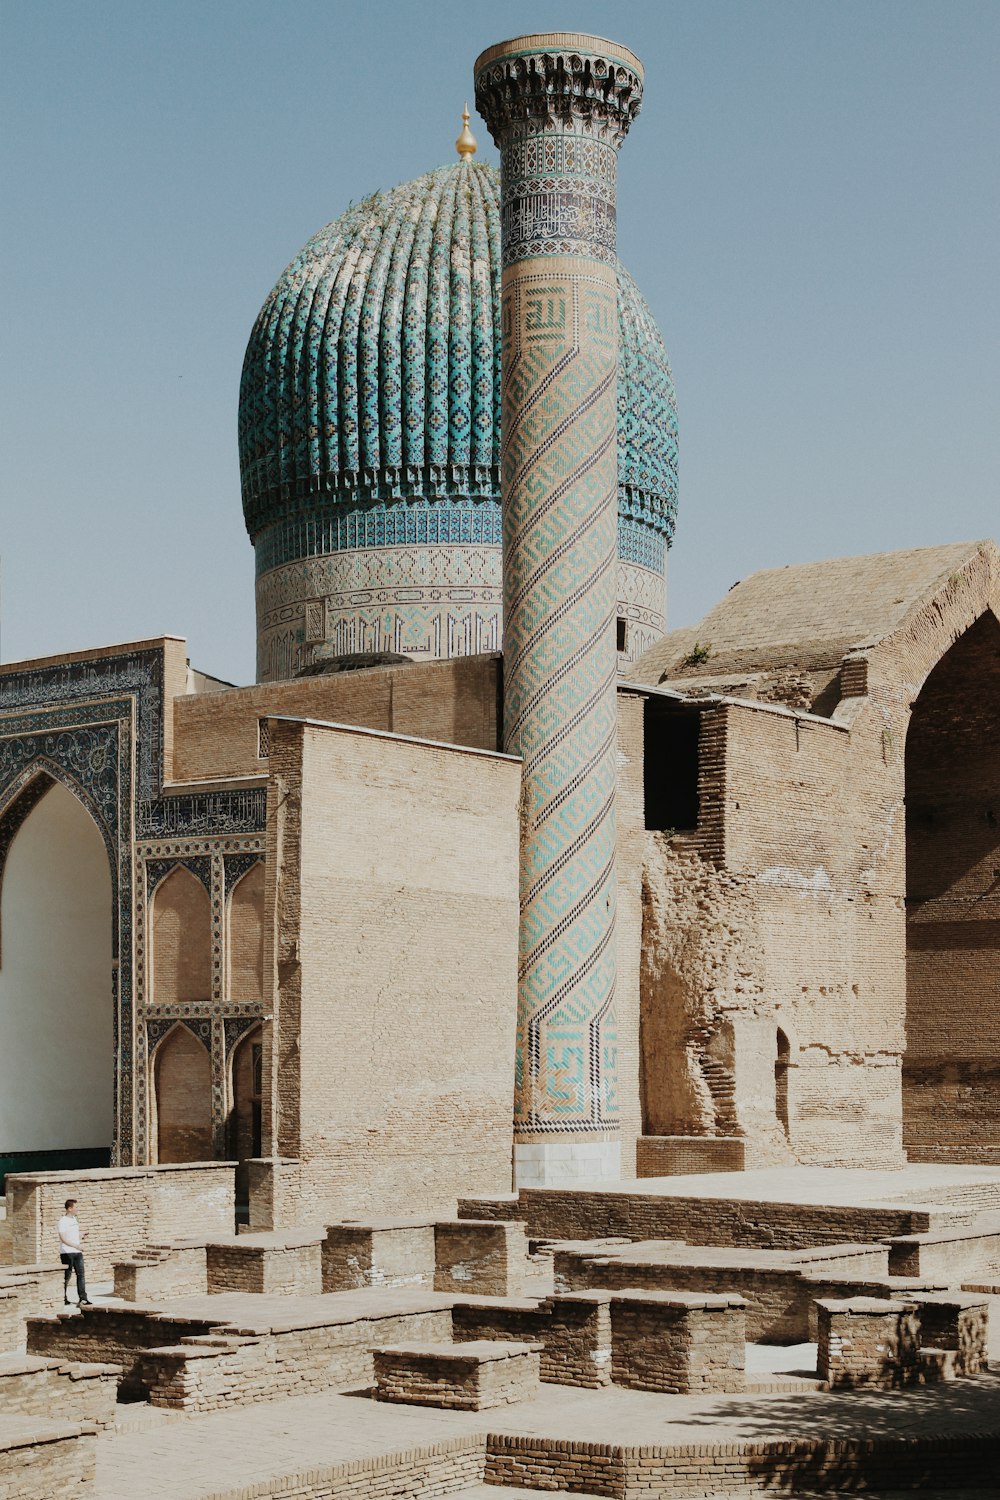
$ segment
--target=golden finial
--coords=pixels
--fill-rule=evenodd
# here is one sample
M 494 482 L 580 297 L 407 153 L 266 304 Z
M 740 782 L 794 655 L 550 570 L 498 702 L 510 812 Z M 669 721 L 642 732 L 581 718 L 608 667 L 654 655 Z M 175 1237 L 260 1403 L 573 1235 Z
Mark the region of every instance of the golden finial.
M 470 113 L 466 102 L 462 114 L 463 126 L 462 130 L 456 141 L 456 149 L 461 159 L 472 157 L 477 151 L 477 142 L 469 127 Z

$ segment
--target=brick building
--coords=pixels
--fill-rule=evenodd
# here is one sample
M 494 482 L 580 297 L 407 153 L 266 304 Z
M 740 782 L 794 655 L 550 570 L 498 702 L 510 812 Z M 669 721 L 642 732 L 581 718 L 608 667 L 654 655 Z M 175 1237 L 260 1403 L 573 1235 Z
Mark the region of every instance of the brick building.
M 989 541 L 761 572 L 741 582 L 697 627 L 665 635 L 665 561 L 676 509 L 676 409 L 664 343 L 614 248 L 615 161 L 642 97 L 642 69 L 630 53 L 584 55 L 553 35 L 542 92 L 499 47 L 477 63 L 477 103 L 502 152 L 503 177 L 478 163 L 466 128 L 456 163 L 360 204 L 312 239 L 279 280 L 252 330 L 239 402 L 244 512 L 257 557 L 258 684 L 235 688 L 191 668 L 181 638 L 150 640 L 0 667 L 0 1168 L 238 1160 L 240 1195 L 258 1226 L 440 1204 L 522 1183 L 634 1176 L 637 1162 L 890 1164 L 904 1160 L 1000 1160 L 1000 551 Z M 587 64 L 601 88 L 576 90 L 573 71 Z M 555 179 L 566 221 L 545 218 Z M 563 100 L 539 133 L 540 98 Z

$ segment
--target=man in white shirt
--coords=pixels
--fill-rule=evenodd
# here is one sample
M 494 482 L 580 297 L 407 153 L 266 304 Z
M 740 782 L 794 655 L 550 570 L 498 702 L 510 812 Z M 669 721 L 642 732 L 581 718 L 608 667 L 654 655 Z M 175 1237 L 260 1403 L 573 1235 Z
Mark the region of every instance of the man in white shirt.
M 60 1258 L 64 1266 L 64 1302 L 69 1305 L 68 1288 L 71 1273 L 75 1273 L 79 1305 L 84 1306 L 91 1305 L 86 1289 L 82 1240 L 83 1236 L 76 1213 L 77 1199 L 70 1198 L 65 1201 L 64 1212 L 58 1223 L 58 1233 Z

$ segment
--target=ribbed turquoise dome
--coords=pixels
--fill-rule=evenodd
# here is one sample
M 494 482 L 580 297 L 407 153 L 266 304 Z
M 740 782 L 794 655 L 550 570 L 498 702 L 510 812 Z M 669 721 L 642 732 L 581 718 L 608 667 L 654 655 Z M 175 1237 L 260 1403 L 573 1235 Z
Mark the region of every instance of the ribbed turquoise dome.
M 499 544 L 500 280 L 499 170 L 464 159 L 358 203 L 312 238 L 280 277 L 257 318 L 247 349 L 240 391 L 239 435 L 244 515 L 256 549 L 258 574 L 285 563 L 360 547 L 458 542 Z M 622 557 L 661 572 L 674 525 L 677 484 L 677 423 L 673 383 L 664 343 L 635 282 L 619 264 L 619 550 Z

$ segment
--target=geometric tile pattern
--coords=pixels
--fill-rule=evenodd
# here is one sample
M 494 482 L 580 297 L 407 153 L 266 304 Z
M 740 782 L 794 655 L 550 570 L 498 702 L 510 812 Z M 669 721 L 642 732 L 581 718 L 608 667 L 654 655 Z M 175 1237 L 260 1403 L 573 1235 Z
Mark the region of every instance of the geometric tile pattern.
M 615 931 L 616 633 L 615 281 L 599 262 L 561 258 L 516 264 L 505 274 L 504 398 L 505 600 L 504 687 L 504 748 L 523 757 L 518 1037 L 514 1124 L 518 1140 L 615 1129 Z
M 376 624 L 379 637 L 440 641 L 444 654 L 463 654 L 483 632 L 477 613 L 442 614 L 438 626 L 430 626 L 424 601 L 412 601 L 397 570 L 405 555 L 424 552 L 436 586 L 446 587 L 450 548 L 478 547 L 500 556 L 500 376 L 501 184 L 497 168 L 467 158 L 363 201 L 313 237 L 282 275 L 261 311 L 248 344 L 241 385 L 239 430 L 244 513 L 254 545 L 258 580 L 299 561 L 385 549 L 376 586 L 389 595 L 394 617 Z M 621 557 L 662 569 L 675 521 L 677 498 L 677 421 L 672 377 L 663 341 L 644 299 L 613 253 L 615 144 L 593 137 L 551 133 L 518 141 L 520 182 L 539 171 L 535 205 L 558 216 L 578 215 L 581 195 L 602 205 L 588 210 L 590 230 L 559 242 L 595 246 L 598 226 L 618 279 L 618 499 Z M 324 594 L 301 594 L 283 621 L 258 619 L 260 661 L 276 663 L 296 658 L 306 601 Z M 371 613 L 334 600 L 326 616 L 340 639 L 372 640 L 376 622 Z M 559 185 L 571 183 L 570 203 Z
M 313 600 L 322 612 L 321 639 L 326 653 L 392 651 L 422 659 L 463 655 L 499 650 L 502 603 L 500 508 L 498 504 L 496 545 L 432 547 L 368 548 L 301 560 L 270 571 L 257 580 L 258 657 L 257 674 L 260 682 L 291 676 L 314 658 L 316 634 L 306 628 L 306 609 Z
M 504 529 L 504 742 L 523 759 L 518 1016 L 514 1130 L 520 1143 L 617 1131 L 615 981 L 618 538 L 619 321 L 615 244 L 615 155 L 641 99 L 641 73 L 589 38 L 560 34 L 492 47 L 476 63 L 476 103 L 501 151 L 502 261 L 502 494 Z
M 0 845 L 5 847 L 39 795 L 55 780 L 62 782 L 91 813 L 108 850 L 112 882 L 112 970 L 110 978 L 114 1050 L 114 1111 L 112 1163 L 126 1165 L 147 1160 L 147 1033 L 145 1022 L 147 892 L 175 863 L 184 862 L 212 891 L 213 908 L 231 886 L 228 862 L 262 858 L 266 800 L 262 789 L 172 794 L 163 791 L 163 654 L 152 648 L 29 667 L 0 676 Z M 188 1014 L 161 1019 L 206 1021 L 222 1036 L 222 1014 L 240 1016 L 259 1012 L 260 1006 L 222 1004 L 221 993 L 205 1006 L 182 1007 Z M 218 1073 L 223 1078 L 224 1061 L 220 1043 Z M 221 945 L 214 966 L 221 976 Z

